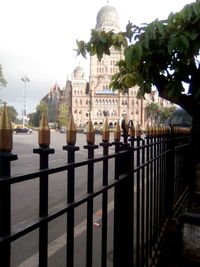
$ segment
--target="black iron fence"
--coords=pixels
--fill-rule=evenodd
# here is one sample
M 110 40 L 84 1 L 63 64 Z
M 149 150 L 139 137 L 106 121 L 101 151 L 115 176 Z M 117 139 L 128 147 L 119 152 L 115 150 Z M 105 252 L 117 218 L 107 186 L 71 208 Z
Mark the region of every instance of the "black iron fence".
M 94 155 L 99 146 L 89 142 L 84 148 L 88 154 L 87 159 L 78 162 L 74 159 L 80 148 L 73 144 L 62 147 L 68 154 L 68 161 L 62 166 L 49 168 L 48 163 L 49 154 L 55 153 L 53 149 L 48 146 L 34 149 L 33 153 L 38 153 L 40 158 L 40 170 L 31 173 L 18 176 L 11 176 L 11 162 L 18 157 L 10 152 L 0 152 L 0 266 L 9 267 L 10 263 L 12 242 L 39 228 L 39 242 L 38 247 L 39 257 L 38 266 L 43 267 L 48 266 L 48 229 L 49 223 L 65 213 L 67 217 L 66 236 L 66 266 L 71 267 L 75 266 L 74 258 L 80 256 L 75 254 L 74 246 L 75 236 L 75 223 L 74 214 L 76 209 L 84 203 L 87 207 L 85 216 L 86 220 L 85 250 L 86 256 L 81 266 L 94 266 L 92 261 L 95 257 L 94 246 L 94 223 L 93 219 L 94 207 L 94 200 L 101 195 L 101 202 L 102 215 L 100 232 L 101 238 L 100 254 L 101 254 L 99 266 L 105 267 L 109 265 L 114 267 L 129 266 L 150 266 L 155 265 L 155 259 L 158 255 L 159 245 L 168 220 L 175 210 L 180 208 L 189 191 L 189 168 L 188 163 L 190 131 L 185 128 L 154 127 L 146 130 L 146 136 L 142 138 L 139 133 L 128 135 L 126 131 L 122 134 L 123 141 L 118 140 L 111 143 L 106 137 L 99 145 L 104 149 L 102 155 Z M 31 179 L 39 179 L 39 212 L 37 220 L 22 226 L 18 229 L 11 224 L 11 187 L 17 183 L 22 183 Z M 55 175 L 60 172 L 66 172 L 66 182 L 67 188 L 66 203 L 64 207 L 52 212 L 48 207 L 48 183 L 49 175 Z M 87 165 L 87 189 L 80 199 L 75 194 L 76 169 Z M 94 187 L 94 178 L 95 164 L 102 161 L 102 182 L 98 189 Z M 112 227 L 108 226 L 108 219 L 110 212 L 108 206 L 110 201 L 114 202 Z M 108 248 L 108 238 L 110 234 L 113 238 L 112 249 Z M 111 189 L 114 193 L 112 200 L 108 196 Z M 109 174 L 109 168 L 113 168 L 113 174 Z M 112 255 L 108 265 L 108 254 Z M 113 146 L 115 151 L 110 152 Z

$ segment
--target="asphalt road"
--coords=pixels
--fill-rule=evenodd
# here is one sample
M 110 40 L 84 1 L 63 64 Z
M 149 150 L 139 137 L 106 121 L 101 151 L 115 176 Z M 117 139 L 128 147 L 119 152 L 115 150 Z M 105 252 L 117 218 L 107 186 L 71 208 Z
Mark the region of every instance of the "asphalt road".
M 39 186 L 38 179 L 31 180 L 12 185 L 12 195 L 11 199 L 12 215 L 12 228 L 15 229 L 15 225 L 19 225 L 25 223 L 30 219 L 38 216 L 39 197 L 38 196 Z M 37 148 L 37 131 L 29 135 L 21 134 L 17 134 L 13 136 L 13 149 L 12 153 L 18 155 L 18 160 L 12 162 L 12 168 L 11 175 L 18 175 L 38 170 L 39 166 L 39 156 L 33 153 L 33 148 Z M 37 230 L 27 235 L 12 243 L 11 257 L 12 267 L 18 266 L 23 267 L 37 266 L 38 260 L 38 232 Z M 55 267 L 60 266 L 66 266 L 65 260 L 66 256 L 65 236 L 66 228 L 66 216 L 64 215 L 49 224 L 49 266 Z M 75 266 L 79 267 L 85 266 L 85 239 L 86 217 L 86 205 L 83 205 L 75 210 L 75 252 L 78 256 L 75 257 Z M 67 189 L 66 180 L 67 175 L 65 171 L 55 175 L 49 176 L 49 209 L 66 202 L 66 193 Z M 49 167 L 53 167 L 60 166 L 66 162 L 68 153 L 61 148 L 66 144 L 66 135 L 58 132 L 51 132 L 51 148 L 55 148 L 55 154 L 49 156 Z M 94 266 L 100 266 L 100 252 L 101 212 L 101 197 L 97 197 L 94 201 L 94 256 Z M 86 167 L 76 168 L 75 178 L 76 198 L 80 197 L 87 191 L 87 171 Z M 86 143 L 85 138 L 85 134 L 77 134 L 77 145 L 80 149 L 76 154 L 76 161 L 80 161 L 87 158 L 87 152 L 83 147 Z M 97 187 L 102 184 L 102 162 L 95 165 L 95 177 L 94 186 Z M 112 229 L 113 215 L 113 205 L 112 198 L 113 192 L 111 191 L 109 195 L 110 199 L 109 207 L 110 213 L 108 223 L 110 229 Z M 112 231 L 110 231 L 108 242 L 108 247 L 112 252 Z M 95 150 L 95 155 L 102 155 L 102 146 Z M 101 143 L 101 135 L 96 135 L 96 144 Z M 110 176 L 113 176 L 112 162 L 110 162 L 109 167 Z M 114 152 L 114 148 L 110 147 L 110 152 Z

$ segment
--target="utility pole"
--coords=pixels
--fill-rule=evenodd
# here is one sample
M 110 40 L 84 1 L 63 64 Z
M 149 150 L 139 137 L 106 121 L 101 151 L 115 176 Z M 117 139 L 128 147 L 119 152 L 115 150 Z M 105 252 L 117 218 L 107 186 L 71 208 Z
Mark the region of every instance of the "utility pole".
M 26 111 L 26 83 L 31 81 L 29 79 L 25 74 L 25 76 L 20 79 L 24 82 L 23 97 L 23 106 L 22 115 L 23 123 L 23 127 L 24 129 L 26 114 L 27 116 Z

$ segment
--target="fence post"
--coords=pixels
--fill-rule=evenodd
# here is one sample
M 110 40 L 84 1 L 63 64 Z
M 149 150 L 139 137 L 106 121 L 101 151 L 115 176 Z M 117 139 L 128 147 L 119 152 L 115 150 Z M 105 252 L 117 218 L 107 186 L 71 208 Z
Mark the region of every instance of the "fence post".
M 54 149 L 49 148 L 50 142 L 50 131 L 46 115 L 43 112 L 42 117 L 40 123 L 40 128 L 38 134 L 38 143 L 40 147 L 36 149 L 33 149 L 33 153 L 39 154 L 40 158 L 40 170 L 46 169 L 49 168 L 49 154 L 54 154 Z M 45 222 L 39 227 L 39 265 L 40 267 L 44 267 L 48 266 L 48 224 L 49 223 Z M 48 215 L 48 174 L 41 174 L 39 180 L 39 215 L 40 217 L 44 217 Z
M 2 239 L 9 236 L 11 232 L 11 186 L 9 181 L 3 183 L 3 180 L 9 178 L 11 174 L 11 169 L 10 165 L 11 161 L 16 160 L 18 156 L 11 153 L 12 147 L 12 129 L 6 106 L 4 106 L 1 117 L 0 126 L 0 179 L 2 182 L 0 185 L 0 238 Z M 10 267 L 10 242 L 2 240 L 0 244 L 0 266 L 5 267 Z
M 92 267 L 93 255 L 93 199 L 88 199 L 87 202 L 87 222 L 86 243 L 86 266 L 88 267 Z M 85 147 L 83 148 L 88 150 L 88 158 L 89 160 L 94 158 L 94 150 L 98 148 L 98 145 L 95 145 L 95 135 L 93 125 L 91 119 L 90 119 L 88 123 L 86 134 L 87 145 L 83 146 Z M 90 161 L 88 161 L 88 169 L 87 174 L 88 172 L 87 183 L 87 193 L 90 194 L 94 192 L 94 163 Z
M 133 159 L 132 161 L 133 153 L 131 146 L 127 152 L 123 153 L 119 158 L 120 165 L 118 170 L 119 170 L 119 180 L 121 179 L 120 175 L 128 175 L 124 178 L 123 178 L 115 188 L 114 193 L 114 252 L 113 257 L 114 267 L 129 266 L 133 266 L 133 199 L 134 193 L 133 195 L 134 190 L 133 177 Z

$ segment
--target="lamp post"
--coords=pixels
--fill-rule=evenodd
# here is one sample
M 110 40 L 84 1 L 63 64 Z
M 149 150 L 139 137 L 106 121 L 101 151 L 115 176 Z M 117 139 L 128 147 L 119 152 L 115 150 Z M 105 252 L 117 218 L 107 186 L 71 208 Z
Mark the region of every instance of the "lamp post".
M 23 98 L 23 108 L 22 112 L 23 124 L 23 128 L 25 124 L 26 112 L 26 83 L 31 81 L 29 79 L 25 74 L 25 76 L 20 79 L 24 82 Z

